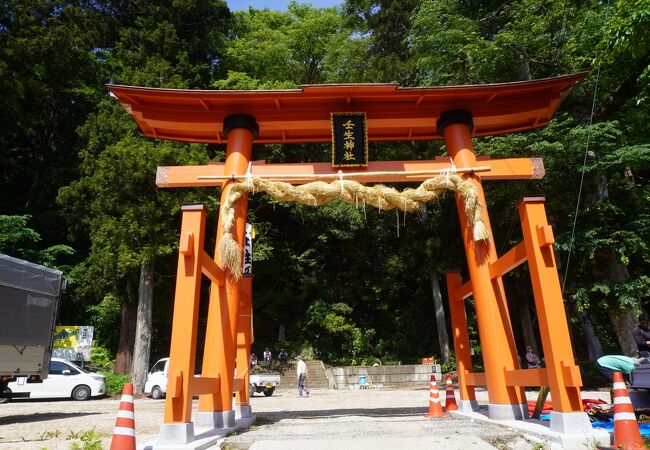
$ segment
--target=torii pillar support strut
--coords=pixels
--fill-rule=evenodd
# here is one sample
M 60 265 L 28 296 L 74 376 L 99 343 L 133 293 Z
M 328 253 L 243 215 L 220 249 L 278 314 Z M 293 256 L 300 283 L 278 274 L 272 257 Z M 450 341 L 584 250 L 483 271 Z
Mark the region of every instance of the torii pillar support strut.
M 480 179 L 476 174 L 466 173 L 463 178 L 471 180 L 477 190 L 479 203 L 483 205 L 482 220 L 491 236 L 485 241 L 473 241 L 473 229 L 465 213 L 463 201 L 459 194 L 455 195 L 467 261 L 474 297 L 478 328 L 483 356 L 489 401 L 488 413 L 490 418 L 499 420 L 528 418 L 528 410 L 523 388 L 506 385 L 505 371 L 519 369 L 519 362 L 502 281 L 500 277 L 493 281 L 490 275 L 490 264 L 498 259 L 495 248 L 484 193 Z M 465 110 L 452 110 L 442 113 L 437 124 L 439 133 L 444 136 L 448 152 L 456 167 L 470 167 L 478 165 L 471 140 L 471 134 L 473 126 L 471 113 Z
M 472 370 L 471 354 L 464 299 L 457 293 L 462 285 L 460 270 L 448 270 L 446 273 L 446 280 L 448 291 L 453 340 L 456 356 L 459 395 L 460 399 L 459 404 L 459 409 L 463 412 L 479 412 L 479 406 L 475 394 L 475 387 L 473 383 L 469 384 L 467 379 Z
M 584 412 L 580 393 L 581 379 L 579 368 L 574 362 L 574 358 L 553 249 L 554 239 L 552 228 L 547 221 L 543 197 L 524 197 L 518 205 L 524 244 L 526 251 L 540 330 L 546 365 L 545 373 L 553 402 L 550 425 L 551 430 L 561 433 L 585 433 L 592 430 L 588 415 Z
M 199 401 L 199 410 L 194 421 L 198 425 L 219 428 L 234 426 L 235 422 L 232 394 L 235 389 L 235 363 L 237 356 L 237 338 L 240 303 L 242 297 L 241 280 L 235 279 L 229 271 L 225 271 L 225 284 L 221 286 L 213 282 L 211 286 L 203 361 L 202 376 L 212 377 L 217 376 L 221 379 L 220 392 L 201 395 Z M 252 116 L 241 114 L 233 114 L 224 119 L 224 133 L 227 137 L 225 173 L 232 174 L 245 174 L 252 154 L 252 144 L 259 132 L 258 124 Z M 234 237 L 241 251 L 243 245 L 248 203 L 248 196 L 244 195 L 235 203 L 235 216 Z M 223 184 L 221 202 L 223 204 L 230 190 L 233 180 L 226 180 Z M 223 234 L 223 218 L 220 213 L 217 228 L 217 247 Z M 248 360 L 238 362 L 240 367 L 248 367 Z M 215 260 L 221 266 L 217 248 L 215 252 Z

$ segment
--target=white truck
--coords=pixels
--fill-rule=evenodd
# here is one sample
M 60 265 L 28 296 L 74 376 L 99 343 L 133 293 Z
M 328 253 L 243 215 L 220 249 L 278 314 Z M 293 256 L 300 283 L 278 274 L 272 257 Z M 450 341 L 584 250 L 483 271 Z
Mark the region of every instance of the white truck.
M 280 384 L 280 376 L 272 374 L 250 374 L 250 396 L 252 396 L 256 393 L 263 393 L 266 397 L 272 396 L 275 390 Z
M 9 382 L 16 381 L 17 377 L 26 377 L 26 382 L 40 382 L 47 377 L 50 363 L 55 324 L 62 293 L 65 289 L 65 282 L 60 271 L 8 256 L 0 253 L 0 404 L 9 400 L 10 392 L 7 387 Z
M 145 384 L 144 391 L 145 395 L 149 396 L 154 399 L 160 399 L 164 397 L 166 393 L 167 387 L 169 363 L 169 357 L 161 359 L 154 364 L 147 377 Z M 280 383 L 280 376 L 268 374 L 250 374 L 250 395 L 252 396 L 256 393 L 262 393 L 266 396 L 272 396 L 276 388 Z

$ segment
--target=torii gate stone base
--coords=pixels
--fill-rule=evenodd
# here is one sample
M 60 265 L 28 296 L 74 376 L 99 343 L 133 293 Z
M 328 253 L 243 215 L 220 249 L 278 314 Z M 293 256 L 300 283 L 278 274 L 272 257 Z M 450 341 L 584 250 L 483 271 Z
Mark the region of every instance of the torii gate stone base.
M 557 443 L 604 441 L 603 434 L 593 431 L 580 399 L 581 375 L 574 359 L 553 250 L 554 236 L 546 217 L 543 197 L 524 197 L 517 206 L 524 240 L 499 257 L 494 246 L 482 183 L 489 180 L 538 179 L 545 175 L 541 158 L 498 159 L 476 158 L 471 138 L 521 131 L 546 125 L 572 85 L 584 76 L 580 74 L 534 81 L 488 85 L 430 88 L 400 88 L 394 84 L 308 85 L 296 90 L 268 91 L 212 91 L 159 89 L 109 85 L 110 90 L 130 113 L 144 134 L 152 138 L 226 144 L 226 162 L 192 167 L 158 167 L 158 187 L 222 186 L 222 205 L 233 183 L 245 181 L 247 174 L 275 179 L 298 185 L 329 174 L 361 182 L 417 182 L 430 178 L 433 171 L 455 167 L 465 168 L 462 177 L 474 184 L 482 209 L 481 218 L 491 237 L 476 242 L 460 196 L 455 194 L 466 256 L 469 280 L 463 282 L 459 271 L 448 271 L 447 280 L 460 392 L 460 414 L 540 428 Z M 165 414 L 154 448 L 197 448 L 201 445 L 194 427 L 208 427 L 215 436 L 235 425 L 236 418 L 251 420 L 248 365 L 251 343 L 252 277 L 235 278 L 224 266 L 219 255 L 210 256 L 204 249 L 206 211 L 202 205 L 183 206 Z M 369 162 L 364 167 L 340 168 L 328 163 L 267 164 L 252 160 L 253 143 L 332 142 L 333 113 L 364 113 L 367 118 L 366 141 L 444 139 L 449 157 L 432 160 Z M 530 273 L 546 368 L 522 369 L 519 362 L 502 277 L 526 261 Z M 554 409 L 548 429 L 529 422 L 524 386 L 549 386 Z M 202 274 L 212 280 L 201 376 L 194 376 L 200 287 Z M 472 296 L 474 301 L 485 372 L 472 371 L 464 300 Z M 242 253 L 249 197 L 244 196 L 235 203 L 234 237 Z M 488 392 L 487 416 L 480 416 L 474 387 L 485 386 Z M 192 395 L 199 395 L 198 413 L 192 415 Z M 224 232 L 221 213 L 216 236 L 218 244 Z

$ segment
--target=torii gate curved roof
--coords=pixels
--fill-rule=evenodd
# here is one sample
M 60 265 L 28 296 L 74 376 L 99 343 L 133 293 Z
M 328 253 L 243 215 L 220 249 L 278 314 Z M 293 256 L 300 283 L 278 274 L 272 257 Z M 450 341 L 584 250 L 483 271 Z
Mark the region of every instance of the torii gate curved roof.
M 187 90 L 138 87 L 108 84 L 108 88 L 132 116 L 147 137 L 205 143 L 224 143 L 223 119 L 230 114 L 241 113 L 255 116 L 261 131 L 255 143 L 331 142 L 330 112 L 366 112 L 369 141 L 442 139 L 435 126 L 441 112 L 453 109 L 466 109 L 472 113 L 474 124 L 474 136 L 495 135 L 545 126 L 571 87 L 586 75 L 579 74 L 530 81 L 495 84 L 438 87 L 401 87 L 396 84 L 357 84 L 305 85 L 298 89 L 276 90 Z

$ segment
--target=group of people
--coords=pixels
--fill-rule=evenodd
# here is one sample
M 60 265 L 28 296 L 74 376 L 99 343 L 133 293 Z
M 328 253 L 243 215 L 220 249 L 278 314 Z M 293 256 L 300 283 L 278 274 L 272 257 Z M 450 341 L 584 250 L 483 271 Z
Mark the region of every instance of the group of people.
M 273 358 L 272 351 L 267 346 L 263 353 L 263 360 L 262 364 L 266 366 L 271 366 Z M 286 364 L 288 357 L 288 353 L 283 347 L 278 354 L 278 359 L 281 364 Z M 257 355 L 253 352 L 251 352 L 250 357 L 250 365 L 253 366 L 258 364 L 258 359 Z
M 308 373 L 307 365 L 301 356 L 296 356 L 296 373 L 298 393 L 298 397 L 303 397 L 303 392 L 307 397 L 311 393 L 305 385 Z M 263 365 L 270 366 L 273 358 L 271 350 L 267 347 L 264 351 L 263 356 Z M 288 357 L 288 353 L 283 347 L 278 354 L 278 359 L 281 364 L 286 364 Z M 250 353 L 250 365 L 252 366 L 257 365 L 258 360 L 257 355 L 253 352 Z

